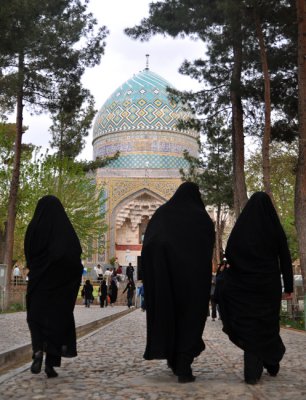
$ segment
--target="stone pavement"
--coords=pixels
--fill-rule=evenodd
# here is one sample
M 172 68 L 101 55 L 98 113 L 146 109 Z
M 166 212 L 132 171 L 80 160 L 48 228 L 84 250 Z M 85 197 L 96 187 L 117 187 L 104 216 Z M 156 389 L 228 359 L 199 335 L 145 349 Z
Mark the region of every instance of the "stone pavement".
M 31 342 L 30 335 L 26 319 L 26 312 L 18 312 L 16 313 L 12 313 L 0 314 L 0 353 L 26 344 Z M 109 316 L 127 309 L 127 306 L 121 306 L 101 308 L 98 306 L 91 306 L 90 308 L 86 308 L 83 306 L 76 306 L 74 312 L 76 327 L 80 326 L 99 319 Z
M 242 351 L 230 343 L 221 330 L 221 321 L 213 322 L 208 318 L 204 334 L 206 349 L 194 362 L 193 370 L 197 378 L 194 383 L 180 384 L 167 367 L 164 360 L 145 361 L 142 356 L 144 350 L 146 333 L 145 314 L 138 309 L 78 340 L 78 357 L 74 359 L 63 359 L 62 368 L 58 368 L 59 378 L 47 379 L 43 371 L 40 375 L 32 375 L 29 370 L 30 363 L 0 377 L 0 400 L 23 400 L 34 399 L 79 400 L 178 400 L 182 399 L 195 400 L 297 400 L 306 400 L 306 333 L 282 329 L 281 334 L 287 348 L 287 351 L 281 365 L 281 369 L 277 378 L 264 374 L 259 384 L 254 386 L 244 384 L 243 376 Z

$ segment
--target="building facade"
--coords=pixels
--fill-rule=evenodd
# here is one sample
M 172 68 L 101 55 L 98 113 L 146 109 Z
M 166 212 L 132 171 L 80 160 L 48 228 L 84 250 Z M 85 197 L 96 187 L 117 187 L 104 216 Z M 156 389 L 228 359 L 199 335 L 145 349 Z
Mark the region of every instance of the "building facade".
M 105 236 L 105 252 L 92 262 L 108 263 L 111 257 L 117 257 L 119 264 L 126 266 L 130 261 L 135 267 L 141 251 L 143 236 L 148 222 L 155 211 L 159 206 L 169 199 L 181 183 L 181 179 L 179 170 L 188 166 L 183 154 L 186 149 L 193 157 L 198 155 L 198 133 L 192 130 L 179 130 L 178 125 L 179 121 L 188 119 L 191 115 L 180 102 L 170 97 L 167 88 L 172 86 L 168 81 L 146 68 L 121 85 L 108 99 L 98 113 L 94 123 L 93 134 L 93 148 L 94 160 L 98 157 L 112 156 L 119 152 L 119 157 L 103 168 L 98 169 L 96 177 L 98 186 L 104 186 L 106 198 L 106 214 L 108 230 Z

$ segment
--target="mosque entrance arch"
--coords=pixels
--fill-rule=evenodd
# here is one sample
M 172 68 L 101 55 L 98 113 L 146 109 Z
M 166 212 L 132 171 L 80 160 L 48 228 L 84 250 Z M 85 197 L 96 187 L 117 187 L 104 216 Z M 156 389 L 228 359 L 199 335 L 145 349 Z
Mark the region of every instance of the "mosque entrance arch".
M 111 218 L 111 223 L 112 229 L 110 233 L 110 253 L 117 257 L 119 264 L 126 267 L 130 261 L 135 267 L 137 264 L 137 260 L 141 253 L 143 238 L 148 222 L 158 207 L 165 203 L 166 199 L 148 189 L 143 189 L 130 195 L 120 202 L 113 210 Z

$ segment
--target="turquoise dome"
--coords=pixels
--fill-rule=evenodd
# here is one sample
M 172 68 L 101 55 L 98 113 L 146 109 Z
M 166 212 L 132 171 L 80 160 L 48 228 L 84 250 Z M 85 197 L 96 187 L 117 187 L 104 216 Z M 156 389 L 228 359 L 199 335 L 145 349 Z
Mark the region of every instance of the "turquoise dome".
M 120 86 L 106 101 L 96 116 L 93 129 L 93 138 L 94 158 L 114 155 L 116 151 L 120 151 L 120 157 L 109 164 L 109 168 L 143 168 L 146 164 L 153 168 L 180 168 L 188 166 L 182 152 L 186 149 L 191 155 L 196 155 L 198 148 L 197 140 L 198 134 L 191 130 L 179 130 L 177 126 L 179 121 L 189 119 L 191 115 L 181 103 L 170 98 L 167 88 L 174 88 L 169 82 L 149 69 L 145 69 L 132 77 Z
M 95 120 L 94 127 L 94 139 L 103 135 L 117 131 L 136 130 L 150 129 L 151 130 L 176 130 L 176 126 L 178 119 L 186 117 L 181 104 L 170 100 L 167 91 L 167 87 L 174 88 L 170 83 L 158 75 L 147 69 L 145 69 L 127 81 L 112 94 L 101 108 Z

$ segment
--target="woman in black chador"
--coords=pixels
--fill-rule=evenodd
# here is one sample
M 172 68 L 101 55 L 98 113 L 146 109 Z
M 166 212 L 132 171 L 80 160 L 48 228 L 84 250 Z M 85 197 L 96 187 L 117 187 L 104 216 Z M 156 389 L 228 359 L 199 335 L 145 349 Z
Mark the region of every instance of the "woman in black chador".
M 107 295 L 107 290 L 108 288 L 106 283 L 106 279 L 104 277 L 100 285 L 99 292 L 100 306 L 102 309 L 105 305 L 106 308 L 108 304 Z
M 279 335 L 279 319 L 280 305 L 282 294 L 281 273 L 284 281 L 284 298 L 291 298 L 293 289 L 293 276 L 291 258 L 285 234 L 270 198 L 265 192 L 258 192 L 252 195 L 238 218 L 229 238 L 226 250 L 226 256 L 230 267 L 226 270 L 222 284 L 219 289 L 219 304 L 225 332 L 233 343 L 244 350 L 244 375 L 246 383 L 255 384 L 260 379 L 264 366 L 271 376 L 276 376 L 279 370 L 279 363 L 285 352 L 285 347 Z
M 191 367 L 194 357 L 198 356 L 205 348 L 202 336 L 206 320 L 209 301 L 212 272 L 212 255 L 214 243 L 214 226 L 205 208 L 197 185 L 190 182 L 184 182 L 177 190 L 171 199 L 157 210 L 149 222 L 145 235 L 142 252 L 143 277 L 144 291 L 147 315 L 147 341 L 144 358 L 148 360 L 155 359 L 166 359 L 170 367 L 181 383 L 195 381 Z
M 46 352 L 45 371 L 48 377 L 56 377 L 57 373 L 53 367 L 61 365 L 61 357 L 73 357 L 77 355 L 75 325 L 73 313 L 76 299 L 80 285 L 83 267 L 81 263 L 80 256 L 82 251 L 79 240 L 60 201 L 56 197 L 49 195 L 39 199 L 33 218 L 26 231 L 24 247 L 27 265 L 29 269 L 27 293 L 27 320 L 31 334 L 33 353 L 33 361 L 30 372 L 37 374 L 41 371 L 43 352 Z
M 110 305 L 112 306 L 116 303 L 118 294 L 117 278 L 114 276 L 113 278 L 112 276 L 110 287 Z
M 90 280 L 86 280 L 81 292 L 81 294 L 84 299 L 84 301 L 85 307 L 89 308 L 91 303 L 93 303 L 94 299 L 93 293 L 94 289 L 92 284 L 91 284 Z

